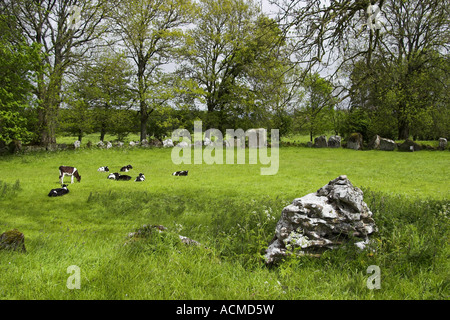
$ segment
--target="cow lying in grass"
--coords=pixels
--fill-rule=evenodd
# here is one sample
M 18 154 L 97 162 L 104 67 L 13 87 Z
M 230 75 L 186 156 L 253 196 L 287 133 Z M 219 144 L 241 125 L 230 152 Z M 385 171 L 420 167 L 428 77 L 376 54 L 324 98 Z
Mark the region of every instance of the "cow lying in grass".
M 143 173 L 139 173 L 139 175 L 140 176 L 136 177 L 135 182 L 138 182 L 145 181 L 145 177 Z
M 55 197 L 64 195 L 68 193 L 69 193 L 69 191 L 67 187 L 68 186 L 64 184 L 63 183 L 62 188 L 59 188 L 53 189 L 49 192 L 48 196 L 51 197 Z
M 127 172 L 134 167 L 130 166 L 132 165 L 128 165 L 123 167 L 119 170 L 122 172 Z
M 66 176 L 66 175 L 71 177 L 71 182 L 73 185 L 74 179 L 75 176 L 77 180 L 79 183 L 81 180 L 81 176 L 80 176 L 78 171 L 75 167 L 65 166 L 60 166 L 59 169 L 59 177 L 61 185 L 63 185 L 64 176 Z
M 96 171 L 103 172 L 109 172 L 109 170 L 108 166 L 103 166 L 105 167 L 101 167 Z
M 188 171 L 177 171 L 172 174 L 174 176 L 186 176 L 188 175 Z
M 109 179 L 116 180 L 126 181 L 131 180 L 131 176 L 125 175 L 121 175 L 118 173 L 114 173 L 110 174 L 107 178 Z

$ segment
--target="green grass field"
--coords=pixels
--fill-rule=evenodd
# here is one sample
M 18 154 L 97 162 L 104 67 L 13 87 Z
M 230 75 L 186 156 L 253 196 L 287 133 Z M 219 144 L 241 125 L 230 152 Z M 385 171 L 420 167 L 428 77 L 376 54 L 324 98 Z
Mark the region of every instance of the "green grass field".
M 174 165 L 171 159 L 171 149 L 84 149 L 0 157 L 0 233 L 16 228 L 25 234 L 26 254 L 0 250 L 0 299 L 449 299 L 449 262 L 450 152 L 424 151 L 411 153 L 286 147 L 280 149 L 280 162 L 278 174 L 271 176 L 260 176 L 260 165 L 193 165 Z M 327 252 L 320 258 L 292 257 L 275 267 L 267 267 L 261 257 L 271 238 L 282 209 L 294 199 L 315 191 L 341 174 L 346 174 L 352 183 L 362 189 L 380 230 L 374 237 L 377 250 L 361 252 L 348 248 Z M 81 183 L 69 184 L 70 193 L 63 197 L 47 198 L 48 190 L 58 187 L 58 169 L 60 165 L 76 165 L 82 177 Z M 96 171 L 98 167 L 107 165 L 114 171 L 127 164 L 132 164 L 134 168 L 130 173 L 133 178 L 142 171 L 148 179 L 142 183 L 111 181 L 106 178 L 107 174 Z M 145 225 L 160 224 L 168 228 L 168 232 L 154 235 L 149 239 L 126 244 L 128 234 Z M 381 270 L 381 290 L 369 290 L 366 285 L 369 265 L 378 265 Z M 70 290 L 66 285 L 69 275 L 67 267 L 77 265 L 81 273 L 81 288 Z M 182 245 L 177 239 L 178 233 L 196 240 L 208 248 Z M 175 177 L 170 174 L 177 170 L 189 170 L 188 177 Z

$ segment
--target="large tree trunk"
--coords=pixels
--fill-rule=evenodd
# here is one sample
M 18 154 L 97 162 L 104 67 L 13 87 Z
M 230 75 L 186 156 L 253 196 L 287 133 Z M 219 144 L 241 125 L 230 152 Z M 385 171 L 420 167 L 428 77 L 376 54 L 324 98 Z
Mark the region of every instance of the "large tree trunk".
M 141 100 L 140 105 L 140 112 L 141 116 L 140 123 L 140 141 L 147 139 L 147 131 L 148 117 L 148 113 L 147 106 L 145 102 L 146 101 Z
M 399 122 L 398 127 L 398 139 L 401 140 L 405 140 L 409 138 L 409 127 L 405 120 L 401 122 Z
M 61 66 L 62 59 L 60 54 L 55 54 L 55 65 L 49 77 L 48 84 L 40 87 L 41 92 L 38 94 L 41 98 L 41 103 L 38 116 L 40 132 L 40 145 L 47 146 L 56 144 L 56 132 L 58 121 L 58 113 L 61 100 L 60 94 L 62 87 L 62 78 L 64 71 Z
M 401 102 L 399 109 L 398 120 L 398 139 L 401 140 L 405 140 L 409 138 L 409 125 L 406 106 L 405 102 Z
M 56 143 L 56 133 L 57 113 L 58 105 L 52 105 L 52 102 L 48 101 L 44 101 L 41 105 L 38 112 L 38 124 L 40 132 L 39 131 L 40 137 L 40 145 L 45 147 Z
M 100 141 L 102 141 L 103 142 L 105 137 L 106 131 L 106 126 L 104 122 L 102 122 L 101 126 L 100 137 Z

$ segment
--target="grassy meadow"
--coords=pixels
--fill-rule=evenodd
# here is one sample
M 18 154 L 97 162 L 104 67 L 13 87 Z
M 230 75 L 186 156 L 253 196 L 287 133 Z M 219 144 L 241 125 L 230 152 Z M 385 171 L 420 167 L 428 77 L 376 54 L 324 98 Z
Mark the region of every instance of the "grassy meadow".
M 0 157 L 0 233 L 16 228 L 25 234 L 26 253 L 0 251 L 0 299 L 368 299 L 449 299 L 449 268 L 450 152 L 424 151 L 412 153 L 281 147 L 278 174 L 270 176 L 260 175 L 261 164 L 228 164 L 218 165 L 172 164 L 171 149 L 147 148 L 115 148 L 107 150 L 95 148 L 52 152 L 41 152 Z M 315 191 L 341 174 L 346 174 L 353 184 L 361 188 L 379 229 L 371 250 L 359 251 L 352 247 L 327 252 L 319 258 L 305 257 L 292 257 L 275 266 L 267 267 L 262 258 L 283 208 L 294 199 Z M 57 198 L 48 198 L 50 189 L 59 187 L 58 168 L 61 164 L 77 167 L 81 175 L 81 183 L 68 184 L 70 194 Z M 96 172 L 99 166 L 108 166 L 114 173 L 129 163 L 134 167 L 128 174 L 134 179 L 141 171 L 147 180 L 141 183 L 107 180 L 107 173 Z M 128 234 L 143 225 L 164 225 L 168 232 L 152 234 L 147 240 L 129 242 Z M 369 290 L 366 285 L 369 265 L 378 265 L 381 271 L 381 289 Z M 74 265 L 80 268 L 81 288 L 70 290 L 66 286 L 69 275 L 67 268 Z M 205 246 L 187 246 L 179 242 L 178 234 L 194 239 Z M 188 177 L 175 177 L 170 174 L 177 170 L 189 170 Z

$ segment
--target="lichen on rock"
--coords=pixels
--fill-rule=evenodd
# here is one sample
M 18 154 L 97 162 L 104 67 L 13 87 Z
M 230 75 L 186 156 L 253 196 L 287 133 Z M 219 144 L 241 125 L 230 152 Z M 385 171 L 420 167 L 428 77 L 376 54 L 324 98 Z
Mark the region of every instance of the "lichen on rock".
M 360 240 L 354 244 L 359 248 L 364 248 L 368 241 L 368 237 L 377 230 L 371 211 L 363 200 L 363 192 L 352 184 L 344 174 L 331 181 L 316 192 L 294 199 L 292 203 L 283 209 L 279 220 L 276 226 L 275 234 L 266 251 L 266 262 L 271 263 L 293 253 L 317 255 L 328 249 L 335 249 L 351 239 Z

